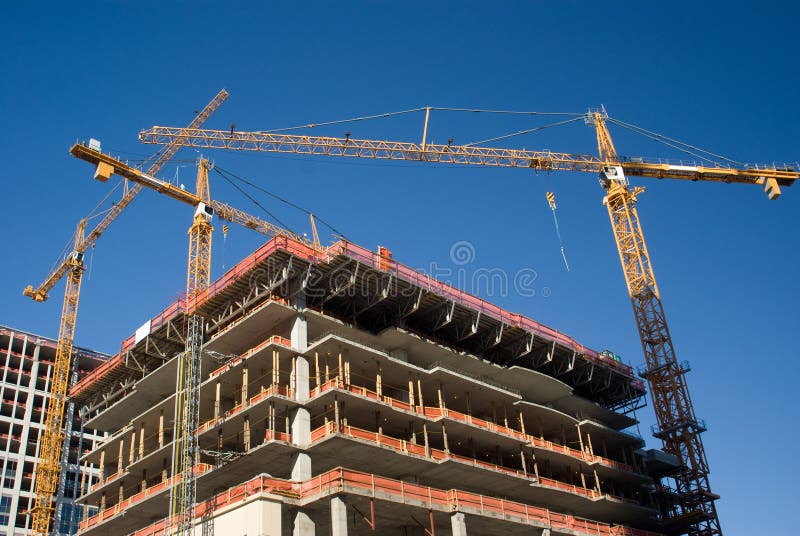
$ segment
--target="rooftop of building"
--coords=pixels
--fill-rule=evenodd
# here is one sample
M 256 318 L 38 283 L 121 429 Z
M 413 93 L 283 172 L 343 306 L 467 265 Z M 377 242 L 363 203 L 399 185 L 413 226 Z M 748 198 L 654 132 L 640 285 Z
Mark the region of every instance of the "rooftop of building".
M 54 358 L 57 345 L 57 340 L 27 331 L 0 324 L 0 338 L 19 338 L 22 345 L 22 339 L 27 339 L 40 347 L 40 351 L 45 353 L 39 356 L 51 362 Z M 78 358 L 78 365 L 79 373 L 87 374 L 96 369 L 111 358 L 110 355 L 83 347 L 77 346 L 73 346 L 73 357 Z
M 213 283 L 195 301 L 196 311 L 208 320 L 207 335 L 213 336 L 249 314 L 253 309 L 271 298 L 290 300 L 300 292 L 305 294 L 307 307 L 338 319 L 344 324 L 375 334 L 400 330 L 503 367 L 524 367 L 552 376 L 570 387 L 576 394 L 613 411 L 630 409 L 639 403 L 645 392 L 643 381 L 636 378 L 631 367 L 581 344 L 568 335 L 520 314 L 513 313 L 402 264 L 385 254 L 379 254 L 341 239 L 323 250 L 281 235 L 267 242 Z M 71 396 L 83 404 L 134 373 L 141 377 L 152 371 L 183 349 L 183 328 L 186 315 L 184 301 L 178 300 L 147 322 L 123 342 L 120 352 L 92 373 L 85 375 L 71 390 Z

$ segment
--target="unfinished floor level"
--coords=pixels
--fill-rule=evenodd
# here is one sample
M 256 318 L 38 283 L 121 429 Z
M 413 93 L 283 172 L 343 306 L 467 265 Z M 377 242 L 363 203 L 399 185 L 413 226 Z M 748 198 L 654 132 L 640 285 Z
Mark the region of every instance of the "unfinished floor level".
M 657 529 L 658 508 L 651 496 L 654 480 L 671 465 L 655 451 L 644 451 L 640 436 L 624 431 L 637 423 L 628 413 L 640 403 L 645 390 L 628 365 L 583 346 L 565 334 L 467 294 L 366 249 L 341 241 L 321 253 L 299 242 L 277 236 L 231 270 L 200 296 L 198 312 L 205 320 L 199 431 L 200 454 L 194 469 L 197 476 L 196 534 L 255 535 L 438 534 L 644 534 Z M 117 355 L 73 387 L 70 395 L 83 409 L 87 427 L 107 432 L 107 438 L 81 460 L 100 471 L 100 480 L 83 494 L 79 501 L 100 510 L 82 521 L 81 534 L 167 534 L 175 381 L 178 354 L 183 351 L 186 315 L 178 302 L 139 328 Z

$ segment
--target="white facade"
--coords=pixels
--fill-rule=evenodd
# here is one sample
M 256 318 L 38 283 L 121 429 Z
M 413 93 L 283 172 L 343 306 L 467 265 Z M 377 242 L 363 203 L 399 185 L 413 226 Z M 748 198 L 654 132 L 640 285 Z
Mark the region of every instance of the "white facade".
M 32 506 L 34 495 L 34 477 L 38 456 L 38 440 L 44 427 L 47 393 L 56 344 L 53 340 L 10 328 L 0 326 L 0 397 L 2 401 L 0 408 L 0 478 L 0 536 L 24 536 L 29 534 L 30 518 L 25 512 Z M 59 506 L 55 525 L 51 528 L 59 534 L 74 534 L 83 515 L 82 510 L 73 503 L 88 479 L 96 478 L 96 470 L 89 469 L 85 474 L 77 463 L 79 453 L 94 446 L 95 441 L 102 437 L 92 433 L 81 433 L 79 418 L 75 418 L 72 403 L 67 408 L 66 422 L 69 441 L 65 441 L 63 462 L 68 470 L 63 472 L 58 494 Z M 108 356 L 82 349 L 76 349 L 73 369 L 77 375 L 96 366 Z

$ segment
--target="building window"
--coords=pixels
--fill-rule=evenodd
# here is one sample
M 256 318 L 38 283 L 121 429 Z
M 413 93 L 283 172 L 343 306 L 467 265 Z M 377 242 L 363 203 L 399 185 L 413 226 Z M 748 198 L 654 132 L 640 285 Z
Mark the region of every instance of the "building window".
M 11 497 L 3 495 L 4 496 L 0 496 L 0 526 L 8 526 L 9 524 L 10 517 Z
M 4 472 L 2 482 L 2 488 L 8 488 L 13 489 L 15 484 L 15 477 L 17 466 L 17 461 L 8 460 Z

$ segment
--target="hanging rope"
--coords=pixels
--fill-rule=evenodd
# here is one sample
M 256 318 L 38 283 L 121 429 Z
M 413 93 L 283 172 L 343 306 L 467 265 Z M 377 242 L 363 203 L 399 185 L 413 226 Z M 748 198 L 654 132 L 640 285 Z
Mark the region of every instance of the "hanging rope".
M 567 271 L 569 272 L 570 270 L 563 243 L 562 238 L 560 234 L 560 230 L 556 212 L 556 206 L 554 192 L 549 192 L 549 190 L 546 194 L 546 198 L 550 207 L 552 212 L 555 225 L 555 228 L 560 247 L 561 254 Z

